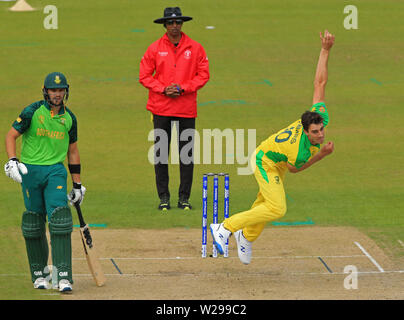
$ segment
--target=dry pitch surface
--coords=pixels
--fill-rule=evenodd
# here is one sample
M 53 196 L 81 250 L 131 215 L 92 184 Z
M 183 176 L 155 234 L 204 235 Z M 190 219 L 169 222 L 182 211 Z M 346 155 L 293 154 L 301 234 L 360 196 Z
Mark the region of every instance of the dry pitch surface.
M 96 287 L 87 267 L 78 230 L 73 233 L 73 257 L 74 293 L 62 295 L 64 299 L 154 299 L 182 300 L 199 299 L 376 299 L 404 299 L 404 261 L 393 261 L 369 238 L 354 228 L 330 227 L 290 227 L 288 228 L 267 228 L 253 246 L 253 259 L 250 265 L 243 265 L 238 259 L 234 238 L 230 240 L 230 258 L 208 258 L 204 259 L 200 258 L 201 230 L 191 229 L 145 230 L 135 229 L 119 230 L 97 229 L 92 231 L 95 245 L 107 278 L 105 287 Z M 357 289 L 346 289 L 344 284 L 356 284 L 346 277 L 354 275 L 343 272 L 346 266 L 355 266 L 358 272 Z

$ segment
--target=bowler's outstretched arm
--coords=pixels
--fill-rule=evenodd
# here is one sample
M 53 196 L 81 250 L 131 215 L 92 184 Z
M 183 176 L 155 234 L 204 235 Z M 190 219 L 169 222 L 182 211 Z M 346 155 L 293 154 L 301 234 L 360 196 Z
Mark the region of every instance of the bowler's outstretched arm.
M 330 50 L 333 45 L 335 40 L 335 36 L 330 33 L 325 29 L 324 37 L 320 31 L 320 36 L 322 48 L 321 49 L 316 71 L 314 82 L 314 86 L 313 103 L 314 104 L 321 102 L 325 102 L 325 88 L 327 83 L 328 77 L 328 59 Z

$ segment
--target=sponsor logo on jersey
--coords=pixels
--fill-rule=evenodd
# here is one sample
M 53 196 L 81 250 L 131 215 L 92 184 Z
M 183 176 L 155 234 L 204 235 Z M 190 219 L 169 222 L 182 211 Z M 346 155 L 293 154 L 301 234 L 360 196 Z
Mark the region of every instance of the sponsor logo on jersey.
M 64 139 L 65 135 L 65 133 L 63 132 L 55 131 L 51 131 L 47 129 L 39 128 L 37 130 L 37 136 L 39 136 L 48 137 L 52 139 L 56 139 L 60 140 Z

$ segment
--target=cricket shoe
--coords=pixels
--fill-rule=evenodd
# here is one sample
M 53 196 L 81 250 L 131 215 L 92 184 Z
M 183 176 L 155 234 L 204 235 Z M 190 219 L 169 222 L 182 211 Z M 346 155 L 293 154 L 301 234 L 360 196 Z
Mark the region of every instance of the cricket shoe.
M 222 256 L 224 253 L 225 246 L 229 237 L 230 237 L 232 233 L 223 226 L 223 223 L 219 224 L 210 224 L 210 230 L 212 235 L 213 241 L 218 251 Z
M 162 211 L 166 211 L 170 209 L 171 208 L 170 206 L 170 202 L 168 197 L 163 197 L 162 199 L 161 197 L 160 203 L 158 207 L 158 209 Z
M 38 278 L 37 278 L 34 283 L 34 288 L 37 289 L 49 289 L 50 287 L 50 285 L 47 279 L 42 277 Z
M 72 290 L 72 284 L 68 281 L 70 280 L 64 279 L 63 279 L 59 281 L 59 291 L 62 292 L 71 292 Z
M 178 208 L 185 210 L 191 210 L 192 208 L 191 204 L 189 203 L 188 199 L 183 198 L 178 201 Z
M 248 241 L 244 236 L 242 230 L 240 229 L 234 233 L 237 245 L 239 258 L 243 264 L 248 264 L 251 262 L 252 254 L 252 242 Z

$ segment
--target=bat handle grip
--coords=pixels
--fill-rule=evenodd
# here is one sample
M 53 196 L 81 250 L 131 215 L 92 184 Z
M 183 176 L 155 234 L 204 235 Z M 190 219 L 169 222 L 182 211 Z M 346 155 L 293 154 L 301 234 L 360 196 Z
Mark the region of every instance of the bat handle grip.
M 81 208 L 80 209 L 80 204 L 78 203 L 74 203 L 74 205 L 78 214 L 79 221 L 80 223 L 80 227 L 82 227 L 82 228 L 86 226 L 86 224 L 82 215 Z

